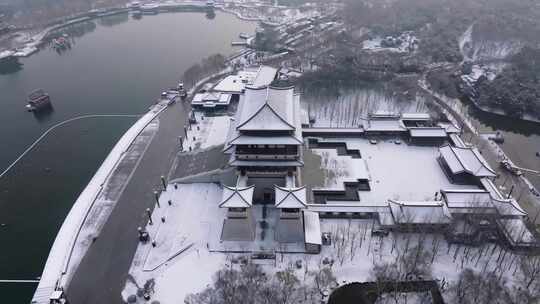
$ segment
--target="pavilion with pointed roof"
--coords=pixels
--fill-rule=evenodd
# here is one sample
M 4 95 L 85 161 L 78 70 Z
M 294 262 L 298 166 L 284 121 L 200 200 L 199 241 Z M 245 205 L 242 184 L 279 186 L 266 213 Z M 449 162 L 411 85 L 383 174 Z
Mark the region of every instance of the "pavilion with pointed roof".
M 232 187 L 224 186 L 221 203 L 219 205 L 220 208 L 248 208 L 252 206 L 252 201 L 254 186 L 242 187 Z
M 223 240 L 236 241 L 246 241 L 253 240 L 255 232 L 254 221 L 251 212 L 253 194 L 254 190 L 254 186 L 248 186 L 238 185 L 235 187 L 223 186 L 222 200 L 219 205 L 220 208 L 227 208 L 227 217 L 224 221 L 221 239 Z
M 285 187 L 275 186 L 275 207 L 281 209 L 302 209 L 307 206 L 306 199 L 306 186 L 300 187 Z

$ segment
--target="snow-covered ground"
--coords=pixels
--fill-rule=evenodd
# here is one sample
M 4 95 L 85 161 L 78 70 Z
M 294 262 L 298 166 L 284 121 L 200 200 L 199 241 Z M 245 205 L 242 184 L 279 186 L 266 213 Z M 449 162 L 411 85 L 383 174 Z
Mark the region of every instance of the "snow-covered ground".
M 424 99 L 420 95 L 413 101 L 398 100 L 397 96 L 392 96 L 376 89 L 360 89 L 337 97 L 313 96 L 302 96 L 302 108 L 307 109 L 309 116 L 315 118 L 315 122 L 313 127 L 356 127 L 365 123 L 369 113 L 384 112 L 390 113 L 423 112 L 427 112 L 428 110 Z
M 525 44 L 526 43 L 518 39 L 496 40 L 484 40 L 474 39 L 475 24 L 473 22 L 459 38 L 458 42 L 460 49 L 465 61 L 496 60 L 505 59 L 512 55 L 517 53 L 522 49 Z
M 449 284 L 457 279 L 461 270 L 470 268 L 478 272 L 493 272 L 506 278 L 510 285 L 518 284 L 521 279 L 519 267 L 519 256 L 494 244 L 487 244 L 475 247 L 448 244 L 441 234 L 393 233 L 385 237 L 372 236 L 371 231 L 374 226 L 373 220 L 321 219 L 321 231 L 330 233 L 333 241 L 330 246 L 323 246 L 320 254 L 277 254 L 275 261 L 261 265 L 264 271 L 270 274 L 287 269 L 293 269 L 300 281 L 309 280 L 310 272 L 325 267 L 324 259 L 332 262 L 330 266 L 340 286 L 352 282 L 366 282 L 373 281 L 373 266 L 385 263 L 394 263 L 397 257 L 419 246 L 428 254 L 419 263 L 426 264 L 431 271 L 433 279 L 444 281 L 443 296 Z M 142 271 L 144 261 L 139 259 L 144 256 L 142 249 L 149 250 L 150 245 L 141 245 L 137 253 L 138 260 L 134 261 L 130 274 L 141 288 L 147 280 L 154 279 L 155 285 L 151 300 L 156 300 L 163 304 L 174 303 L 181 303 L 187 294 L 200 292 L 213 282 L 213 274 L 226 265 L 230 265 L 233 257 L 245 256 L 249 259 L 249 255 L 226 253 L 210 253 L 202 244 L 193 246 L 154 271 Z M 128 282 L 123 293 L 124 298 L 136 293 L 137 287 L 133 282 Z M 190 220 L 191 229 L 201 228 Z M 303 265 L 300 269 L 296 268 L 298 261 Z M 141 298 L 138 303 L 146 303 Z
M 306 268 L 311 271 L 319 269 L 324 266 L 323 259 L 333 260 L 332 270 L 340 285 L 353 282 L 368 282 L 374 279 L 372 270 L 374 265 L 395 262 L 397 257 L 419 246 L 428 254 L 420 263 L 426 263 L 432 272 L 432 278 L 445 282 L 446 287 L 458 278 L 460 271 L 466 268 L 470 268 L 478 272 L 486 272 L 491 271 L 506 278 L 510 285 L 519 283 L 522 278 L 519 268 L 519 255 L 510 252 L 495 244 L 486 244 L 474 247 L 461 245 L 454 245 L 447 243 L 441 234 L 397 233 L 390 233 L 387 237 L 372 236 L 371 231 L 374 226 L 373 220 L 321 219 L 321 231 L 331 233 L 332 245 L 322 247 L 321 253 L 317 255 L 285 254 L 277 257 L 275 267 L 266 266 L 265 271 L 274 272 L 281 269 L 294 268 L 296 261 L 300 260 L 303 265 L 302 269 L 296 270 L 297 276 L 302 280 L 305 275 Z
M 489 81 L 493 81 L 500 72 L 501 74 L 502 70 L 509 64 L 502 62 L 497 63 L 483 64 L 476 64 L 472 66 L 472 70 L 470 74 L 465 75 L 461 76 L 464 81 L 468 84 L 472 86 L 476 83 L 481 76 L 486 76 Z
M 369 174 L 364 159 L 354 158 L 346 155 L 342 156 L 339 156 L 336 149 L 310 149 L 315 154 L 321 156 L 321 166 L 325 179 L 324 184 L 322 188 L 329 189 L 343 189 L 343 183 L 347 181 L 357 181 L 358 179 L 369 178 Z
M 149 243 L 140 243 L 129 272 L 134 280 L 128 280 L 122 294 L 125 299 L 137 293 L 137 288 L 142 288 L 148 280 L 154 280 L 155 285 L 151 300 L 158 300 L 161 304 L 172 303 L 181 303 L 187 294 L 201 290 L 212 282 L 213 274 L 225 264 L 227 254 L 213 253 L 209 252 L 207 242 L 214 226 L 221 227 L 221 225 L 213 225 L 218 219 L 222 219 L 226 211 L 218 207 L 222 194 L 222 188 L 216 184 L 180 184 L 176 190 L 173 185 L 168 185 L 167 190 L 160 195 L 160 207 L 156 206 L 152 215 L 153 225 L 148 224 L 145 229 L 149 234 L 151 239 L 156 241 L 155 248 Z M 146 303 L 141 298 L 138 303 Z M 161 222 L 161 218 L 165 218 L 165 222 Z M 167 203 L 171 199 L 171 206 Z
M 406 32 L 397 37 L 377 37 L 367 40 L 363 41 L 362 49 L 368 51 L 387 51 L 397 53 L 406 53 L 413 52 L 417 49 L 418 43 L 418 39 L 410 32 Z M 389 43 L 389 46 L 385 45 L 385 43 Z
M 451 183 L 444 173 L 437 160 L 439 154 L 437 146 L 413 146 L 403 142 L 396 144 L 394 139 L 388 139 L 372 145 L 367 138 L 334 138 L 325 140 L 325 142 L 345 142 L 348 149 L 359 150 L 362 158 L 356 159 L 346 155 L 342 156 L 337 155 L 337 149 L 312 149 L 313 152 L 321 156 L 321 168 L 324 172 L 325 178 L 325 188 L 343 188 L 343 181 L 353 181 L 357 179 L 369 178 L 371 191 L 359 191 L 360 201 L 372 203 L 384 203 L 389 199 L 415 201 L 428 201 L 433 199 L 435 193 L 443 189 L 456 189 L 477 188 L 476 186 L 456 185 Z
M 179 184 L 177 190 L 170 184 L 160 197 L 160 206 L 155 208 L 152 217 L 153 224 L 145 227 L 154 243 L 139 244 L 130 271 L 130 275 L 122 295 L 125 300 L 139 293 L 135 303 L 148 303 L 141 296 L 145 290 L 149 291 L 151 300 L 161 303 L 181 303 L 187 294 L 200 292 L 212 283 L 216 272 L 227 265 L 231 266 L 233 257 L 244 256 L 250 258 L 249 254 L 213 252 L 213 242 L 219 237 L 226 210 L 217 208 L 223 191 L 218 184 Z M 330 233 L 333 241 L 331 246 L 322 246 L 321 254 L 276 253 L 276 259 L 260 267 L 270 274 L 280 270 L 293 269 L 300 280 L 310 276 L 310 272 L 324 266 L 324 259 L 333 261 L 331 267 L 339 283 L 373 281 L 373 265 L 396 262 L 396 258 L 418 246 L 428 253 L 422 263 L 428 264 L 433 278 L 450 282 L 456 280 L 461 269 L 471 268 L 479 272 L 492 271 L 505 277 L 513 284 L 519 280 L 519 257 L 495 245 L 487 244 L 474 247 L 448 244 L 441 234 L 392 233 L 384 237 L 372 236 L 371 230 L 378 225 L 374 219 L 323 219 L 321 221 L 321 231 Z M 368 175 L 371 181 L 372 191 L 360 192 L 361 200 L 384 201 L 390 198 L 408 200 L 420 200 L 431 199 L 434 193 L 442 188 L 456 187 L 449 183 L 436 160 L 438 152 L 436 147 L 409 146 L 405 143 L 396 144 L 394 140 L 379 141 L 375 146 L 362 138 L 333 138 L 326 141 L 346 142 L 349 149 L 358 149 L 362 155 L 361 159 L 338 155 L 335 149 L 314 149 L 314 153 L 322 157 L 322 169 L 327 171 L 326 187 L 338 186 L 342 181 Z M 228 117 L 206 117 L 202 120 L 199 115 L 198 122 L 191 131 L 200 140 L 190 143 L 201 148 L 215 145 L 223 141 L 227 129 L 223 125 Z M 296 268 L 298 261 L 303 265 L 300 269 Z M 365 171 L 361 166 L 365 162 Z
M 317 11 L 316 7 L 310 7 L 304 6 L 300 8 L 292 8 L 284 6 L 272 6 L 272 7 L 242 3 L 238 2 L 235 6 L 229 5 L 219 6 L 219 8 L 225 12 L 236 15 L 240 19 L 254 21 L 263 21 L 272 23 L 277 25 L 286 23 L 291 24 L 300 19 L 310 18 L 320 16 L 320 12 Z
M 231 116 L 205 116 L 203 112 L 195 112 L 197 123 L 191 125 L 191 130 L 188 129 L 187 133 L 187 137 L 184 141 L 183 146 L 183 151 L 186 152 L 190 151 L 191 146 L 192 151 L 211 147 L 221 145 L 225 143 L 231 120 Z

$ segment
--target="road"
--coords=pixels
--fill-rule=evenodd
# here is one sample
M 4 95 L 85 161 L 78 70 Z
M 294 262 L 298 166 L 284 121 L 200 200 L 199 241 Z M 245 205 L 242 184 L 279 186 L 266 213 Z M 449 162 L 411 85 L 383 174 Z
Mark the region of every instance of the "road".
M 182 134 L 184 124 L 190 109 L 188 103 L 184 104 L 180 102 L 161 113 L 159 117 L 159 128 L 147 150 L 120 197 L 119 201 L 106 222 L 100 234 L 83 258 L 68 287 L 66 293 L 69 301 L 76 304 L 95 303 L 123 303 L 121 295 L 138 242 L 137 235 L 137 227 L 145 225 L 146 219 L 145 209 L 154 207 L 154 196 L 153 191 L 161 185 L 160 176 L 167 176 L 179 147 L 177 137 Z

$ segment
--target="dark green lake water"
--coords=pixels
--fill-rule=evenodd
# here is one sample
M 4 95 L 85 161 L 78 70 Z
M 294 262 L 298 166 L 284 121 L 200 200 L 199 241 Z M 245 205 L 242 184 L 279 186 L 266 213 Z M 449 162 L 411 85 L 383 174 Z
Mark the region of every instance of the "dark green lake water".
M 219 13 L 211 21 L 202 13 L 172 13 L 144 17 L 137 21 L 125 14 L 97 20 L 69 29 L 74 40 L 72 48 L 60 54 L 48 48 L 22 61 L 22 70 L 0 75 L 0 172 L 6 167 L 50 126 L 71 117 L 87 114 L 136 114 L 145 112 L 164 88 L 175 86 L 185 70 L 205 57 L 217 53 L 228 55 L 236 50 L 229 45 L 242 32 L 253 32 L 257 24 L 239 20 L 231 15 Z M 40 275 L 54 238 L 71 206 L 120 136 L 135 122 L 135 118 L 94 118 L 71 123 L 54 131 L 4 177 L 0 179 L 0 223 L 4 224 L 0 229 L 0 279 L 33 279 Z M 54 112 L 38 117 L 25 111 L 24 106 L 27 93 L 35 88 L 43 88 L 50 94 L 54 107 Z M 35 284 L 0 284 L 0 303 L 29 303 Z

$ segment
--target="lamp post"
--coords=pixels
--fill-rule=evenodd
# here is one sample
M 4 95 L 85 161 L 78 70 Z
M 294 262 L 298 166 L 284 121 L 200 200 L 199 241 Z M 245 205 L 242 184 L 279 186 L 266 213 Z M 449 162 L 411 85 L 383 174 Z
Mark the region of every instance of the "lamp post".
M 159 193 L 158 191 L 154 191 L 154 194 L 157 206 L 159 207 L 157 208 L 160 208 L 159 197 Z
M 161 180 L 164 192 L 166 189 L 166 181 L 164 176 L 161 176 Z
M 153 225 L 152 217 L 151 216 L 151 212 L 150 208 L 147 208 L 146 210 L 148 218 L 149 218 L 149 224 L 152 225 Z

